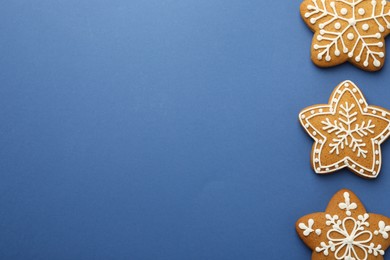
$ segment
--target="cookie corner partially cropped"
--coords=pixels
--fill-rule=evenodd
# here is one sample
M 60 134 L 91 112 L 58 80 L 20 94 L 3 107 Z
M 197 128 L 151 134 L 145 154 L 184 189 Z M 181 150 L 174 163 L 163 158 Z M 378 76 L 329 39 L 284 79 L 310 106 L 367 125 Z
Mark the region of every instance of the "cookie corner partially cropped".
M 390 32 L 390 5 L 388 1 L 368 0 L 347 0 L 343 1 L 327 0 L 305 0 L 301 3 L 300 12 L 303 20 L 314 33 L 311 48 L 311 59 L 317 66 L 324 67 L 332 67 L 343 63 L 347 61 L 359 68 L 368 71 L 378 71 L 384 66 L 385 60 L 385 38 Z

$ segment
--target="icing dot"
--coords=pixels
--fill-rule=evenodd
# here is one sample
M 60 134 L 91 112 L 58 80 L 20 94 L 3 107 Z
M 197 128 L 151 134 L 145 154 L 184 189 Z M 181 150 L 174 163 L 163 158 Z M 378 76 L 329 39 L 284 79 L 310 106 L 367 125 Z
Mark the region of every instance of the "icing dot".
M 372 112 L 375 116 L 376 112 L 374 109 Z
M 378 164 L 380 163 L 377 159 L 376 164 L 376 165 L 380 165 Z
M 317 132 L 315 131 L 314 130 L 312 134 L 315 136 L 317 135 Z
M 345 47 L 344 49 L 343 47 L 343 51 L 344 53 L 348 53 L 349 49 Z
M 376 175 L 377 174 L 376 171 L 372 171 L 374 172 L 371 174 Z
M 321 150 L 317 149 L 316 148 L 315 153 L 320 153 L 320 151 Z
M 353 40 L 354 38 L 354 34 L 353 33 L 349 33 L 348 32 L 347 37 L 349 40 Z
M 368 109 L 366 108 L 363 109 L 364 112 L 368 112 Z
M 357 89 L 355 88 L 354 87 L 352 91 L 355 93 L 357 92 Z
M 319 112 L 322 113 L 323 111 L 323 109 L 319 109 Z
M 321 140 L 317 141 L 321 144 L 323 144 L 323 140 Z
M 336 169 L 340 167 L 339 166 L 337 163 L 335 166 Z
M 366 67 L 368 67 L 368 62 L 366 61 L 362 64 Z
M 320 172 L 321 170 L 320 166 L 319 168 L 318 166 L 317 171 Z
M 327 59 L 325 60 L 329 62 L 331 60 L 331 56 L 327 55 L 325 59 Z
M 336 56 L 340 56 L 340 51 L 339 50 L 335 50 L 335 54 Z
M 382 112 L 382 116 L 385 117 L 386 116 L 386 112 Z
M 364 170 L 362 169 L 361 168 L 360 173 L 364 173 Z
M 379 57 L 383 58 L 384 57 L 384 53 L 382 52 L 380 52 L 379 55 Z
M 353 52 L 349 52 L 348 55 L 349 58 L 352 58 L 353 56 Z
M 320 45 L 316 44 L 312 47 L 316 50 L 320 47 L 318 46 Z
M 315 18 L 311 18 L 310 21 L 311 24 L 315 24 L 316 20 Z
M 345 85 L 345 87 L 349 87 L 349 83 L 345 83 L 344 87 Z
M 341 24 L 338 22 L 337 21 L 334 25 L 334 28 L 338 30 L 341 28 Z
M 305 115 L 301 115 L 301 118 L 304 119 L 305 119 Z
M 383 47 L 383 42 L 379 42 L 378 45 L 378 47 Z
M 373 63 L 375 67 L 380 67 L 381 63 L 379 60 L 374 60 L 374 63 Z
M 379 141 L 377 140 L 375 140 L 375 144 L 379 144 Z
M 319 159 L 317 158 L 314 160 L 317 164 L 319 161 Z
M 361 56 L 357 56 L 356 58 L 355 56 L 355 61 L 358 62 L 362 61 L 361 60 Z
M 333 108 L 329 108 L 329 111 L 332 112 L 333 112 Z
M 375 153 L 377 156 L 379 154 L 379 150 L 376 150 Z
M 310 15 L 310 13 L 308 12 L 305 13 L 305 18 L 308 18 Z
M 379 26 L 379 30 L 380 32 L 384 32 L 384 30 L 385 30 L 383 26 Z
M 377 39 L 380 39 L 381 35 L 380 33 L 376 33 L 375 35 Z
M 305 128 L 309 128 L 310 126 L 311 125 L 307 124 L 306 123 Z
M 329 168 L 326 168 L 326 171 L 329 171 Z
M 318 60 L 322 60 L 322 55 L 320 54 L 318 54 L 317 57 Z
M 363 24 L 362 27 L 363 30 L 366 31 L 369 29 L 369 25 L 367 24 Z
M 348 165 L 348 160 L 344 160 L 344 164 L 347 165 Z
M 358 12 L 360 15 L 364 15 L 365 14 L 365 10 L 363 8 L 359 8 L 358 11 Z
M 314 114 L 316 112 L 312 111 L 311 110 L 311 114 Z
M 320 35 L 318 35 L 317 38 L 318 41 L 320 41 L 324 38 Z
M 359 102 L 361 104 L 363 104 L 364 103 L 363 99 L 360 99 Z
M 355 169 L 356 167 L 355 163 L 354 165 L 353 163 L 351 167 Z
M 342 15 L 346 15 L 348 12 L 346 8 L 342 8 L 340 11 L 340 12 Z

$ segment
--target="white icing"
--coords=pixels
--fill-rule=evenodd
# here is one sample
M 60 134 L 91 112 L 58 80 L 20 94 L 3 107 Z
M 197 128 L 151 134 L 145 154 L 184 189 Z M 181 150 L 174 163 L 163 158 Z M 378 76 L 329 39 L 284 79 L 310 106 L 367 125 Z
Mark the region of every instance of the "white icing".
M 315 141 L 313 149 L 317 152 L 312 153 L 313 168 L 318 173 L 329 173 L 346 167 L 350 168 L 359 175 L 369 178 L 376 178 L 380 171 L 382 160 L 380 150 L 380 144 L 390 135 L 390 131 L 387 126 L 382 132 L 378 132 L 371 122 L 368 125 L 369 119 L 364 121 L 364 115 L 377 118 L 390 126 L 390 114 L 385 110 L 378 107 L 373 108 L 368 106 L 361 92 L 358 87 L 350 81 L 345 81 L 335 90 L 329 105 L 322 105 L 310 107 L 304 110 L 300 114 L 300 119 L 303 126 L 309 124 L 309 127 L 305 128 L 308 133 Z M 363 166 L 348 156 L 341 157 L 332 164 L 324 165 L 320 159 L 322 155 L 324 147 L 332 142 L 334 150 L 332 154 L 340 156 L 342 149 L 353 149 L 355 146 L 355 154 L 362 157 L 366 156 L 368 158 L 372 156 L 373 165 L 367 166 Z M 345 110 L 340 110 L 348 117 L 342 117 L 338 119 L 336 123 L 331 121 L 323 123 L 321 128 L 314 127 L 309 121 L 316 116 L 333 115 L 338 113 L 337 108 L 343 109 L 339 105 L 341 97 L 348 91 L 354 97 L 356 106 L 351 110 L 351 104 L 342 104 L 345 109 L 350 110 L 347 115 Z M 333 129 L 338 139 L 342 140 L 339 145 L 333 140 L 327 140 L 326 134 Z M 368 150 L 363 141 L 360 141 L 360 134 L 366 134 L 370 135 L 370 150 Z M 361 121 L 357 122 L 355 112 L 357 112 Z M 327 123 L 331 128 L 324 130 Z M 316 132 L 316 136 L 312 135 L 313 130 Z M 351 167 L 355 164 L 355 170 Z M 355 140 L 352 141 L 351 134 Z M 348 137 L 344 139 L 343 135 Z M 372 134 L 369 130 L 374 131 Z M 306 116 L 302 119 L 302 115 Z M 362 168 L 365 171 L 361 172 Z
M 349 216 L 351 216 L 351 210 L 353 210 L 357 208 L 357 204 L 353 202 L 352 204 L 350 201 L 350 194 L 348 192 L 344 192 L 343 196 L 344 196 L 345 201 L 338 204 L 339 208 L 346 211 L 346 215 Z
M 358 124 L 353 125 L 354 122 L 357 121 L 357 117 L 358 113 L 355 108 L 355 104 L 349 105 L 347 101 L 344 105 L 340 105 L 341 110 L 339 113 L 341 117 L 333 122 L 331 122 L 328 117 L 325 121 L 320 122 L 325 126 L 322 129 L 327 131 L 329 133 L 335 132 L 337 136 L 329 146 L 333 148 L 329 151 L 331 155 L 334 151 L 338 156 L 340 149 L 344 150 L 345 146 L 351 148 L 353 152 L 356 152 L 358 157 L 363 156 L 365 159 L 368 151 L 363 149 L 366 145 L 360 137 L 366 136 L 370 133 L 373 134 L 375 126 L 370 119 L 367 123 L 364 120 L 360 125 Z
M 338 260 L 345 259 L 351 260 L 354 259 L 367 260 L 369 256 L 373 256 L 384 255 L 384 250 L 382 250 L 382 245 L 379 244 L 376 246 L 372 243 L 373 235 L 371 231 L 366 229 L 370 225 L 368 221 L 370 215 L 366 213 L 366 214 L 358 216 L 358 220 L 352 217 L 347 217 L 342 219 L 337 215 L 332 216 L 326 213 L 326 225 L 332 227 L 327 233 L 327 242 L 321 242 L 319 246 L 315 248 L 317 253 L 322 253 L 326 256 L 328 256 L 330 251 L 334 253 L 334 257 Z M 347 228 L 348 224 L 352 224 L 353 228 L 352 230 Z M 358 254 L 359 251 L 364 252 L 364 257 Z
M 383 47 L 383 38 L 388 32 L 382 35 L 385 31 L 385 27 L 390 30 L 390 12 L 385 12 L 385 7 L 388 1 L 370 1 L 371 5 L 371 11 L 362 7 L 357 9 L 357 5 L 367 0 L 337 0 L 330 2 L 330 9 L 327 5 L 328 0 L 311 0 L 311 4 L 307 5 L 308 12 L 304 16 L 310 19 L 310 24 L 316 24 L 319 19 L 321 22 L 318 26 L 320 29 L 317 39 L 321 43 L 315 45 L 314 49 L 319 51 L 317 55 L 318 60 L 324 59 L 328 62 L 332 60 L 331 51 L 332 47 L 334 47 L 333 53 L 336 57 L 340 56 L 341 52 L 348 53 L 348 57 L 358 63 L 362 62 L 364 67 L 368 67 L 370 63 L 378 68 L 383 64 L 379 59 L 384 57 L 384 52 L 375 50 L 373 47 Z M 362 33 L 369 30 L 370 26 L 366 23 L 368 21 L 375 21 L 377 33 L 371 34 L 366 34 Z M 351 8 L 352 12 L 344 7 L 340 9 L 338 14 L 336 6 L 338 2 L 347 5 Z M 346 33 L 346 39 L 355 42 L 350 50 L 346 45 L 343 38 Z M 339 32 L 326 29 L 329 24 Z M 363 31 L 358 30 L 358 25 Z M 376 7 L 380 3 L 380 8 Z M 361 17 L 366 14 L 366 17 Z
M 299 223 L 298 227 L 302 230 L 303 230 L 303 235 L 307 237 L 308 236 L 313 232 L 319 236 L 319 234 L 320 236 L 322 231 L 319 229 L 313 230 L 314 221 L 313 219 L 309 219 L 307 225 L 303 223 Z
M 378 226 L 379 230 L 375 230 L 374 233 L 376 235 L 377 235 L 381 234 L 384 239 L 388 239 L 389 237 L 388 231 L 389 233 L 390 231 L 390 225 L 386 225 L 384 221 L 379 221 Z

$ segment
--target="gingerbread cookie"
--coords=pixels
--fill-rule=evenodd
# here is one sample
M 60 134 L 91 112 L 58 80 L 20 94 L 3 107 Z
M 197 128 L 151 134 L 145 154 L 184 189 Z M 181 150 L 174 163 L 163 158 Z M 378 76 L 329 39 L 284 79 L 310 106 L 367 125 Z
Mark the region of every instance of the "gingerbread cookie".
M 323 105 L 315 105 L 304 109 L 299 115 L 300 122 L 308 134 L 313 138 L 315 142 L 312 149 L 311 160 L 312 166 L 316 173 L 323 174 L 331 173 L 340 169 L 347 167 L 355 173 L 360 176 L 368 178 L 376 178 L 380 171 L 382 162 L 380 145 L 389 137 L 390 132 L 389 128 L 390 124 L 390 111 L 380 107 L 368 105 L 363 95 L 357 86 L 350 81 L 345 81 L 335 88 L 329 99 L 329 104 Z
M 353 259 L 358 260 L 382 259 L 386 249 L 390 246 L 390 219 L 382 215 L 367 213 L 363 205 L 354 193 L 348 190 L 341 190 L 334 195 L 324 212 L 309 214 L 299 219 L 296 223 L 296 230 L 299 236 L 308 247 L 313 250 L 312 257 L 313 260 L 326 259 Z
M 311 51 L 312 61 L 317 65 L 323 67 L 331 67 L 348 61 L 360 68 L 369 71 L 376 71 L 381 69 L 384 63 L 385 55 L 385 44 L 384 39 L 390 32 L 390 5 L 387 1 L 377 0 L 304 0 L 300 9 L 302 18 L 305 22 L 315 34 L 313 38 Z

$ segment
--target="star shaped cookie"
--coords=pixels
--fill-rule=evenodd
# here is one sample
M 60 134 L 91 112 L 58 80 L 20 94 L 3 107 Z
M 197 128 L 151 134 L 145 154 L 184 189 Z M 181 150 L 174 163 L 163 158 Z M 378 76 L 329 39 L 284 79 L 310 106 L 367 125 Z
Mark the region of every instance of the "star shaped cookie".
M 380 145 L 389 137 L 390 132 L 389 128 L 390 124 L 390 111 L 377 106 L 369 106 L 359 88 L 352 81 L 345 81 L 336 87 L 329 99 L 329 104 L 323 105 L 315 105 L 304 109 L 299 115 L 300 122 L 306 131 L 315 141 L 312 149 L 311 158 L 311 164 L 316 173 L 321 174 L 331 173 L 343 168 L 347 167 L 357 175 L 368 178 L 376 178 L 380 171 L 382 162 Z
M 381 260 L 390 244 L 390 219 L 384 216 L 367 212 L 363 205 L 354 193 L 348 190 L 341 190 L 334 195 L 324 212 L 315 213 L 307 215 L 299 219 L 296 223 L 296 230 L 299 236 L 308 247 L 313 250 L 312 257 L 313 260 L 327 259 L 363 260 Z
M 315 34 L 313 38 L 311 51 L 312 61 L 317 65 L 323 67 L 331 67 L 348 61 L 361 69 L 369 71 L 377 71 L 383 67 L 385 56 L 385 44 L 384 39 L 390 32 L 390 3 L 382 0 L 304 0 L 301 5 L 300 11 L 303 19 L 308 26 Z

